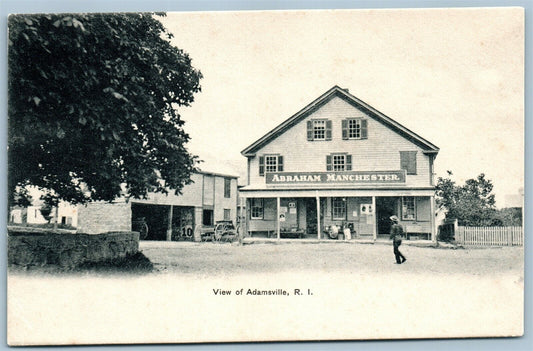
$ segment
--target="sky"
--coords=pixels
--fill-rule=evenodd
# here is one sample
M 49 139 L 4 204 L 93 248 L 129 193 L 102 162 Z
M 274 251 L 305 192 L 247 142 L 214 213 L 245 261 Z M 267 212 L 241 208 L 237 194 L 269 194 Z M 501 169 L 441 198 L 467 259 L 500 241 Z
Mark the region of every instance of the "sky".
M 517 194 L 524 181 L 524 38 L 523 11 L 517 8 L 450 9 L 348 10 L 213 12 L 168 13 L 161 21 L 174 36 L 172 43 L 190 55 L 193 66 L 203 72 L 202 92 L 197 94 L 191 106 L 180 110 L 191 139 L 188 149 L 205 161 L 200 167 L 205 170 L 239 175 L 241 184 L 245 184 L 246 160 L 239 152 L 335 85 L 348 89 L 352 94 L 439 147 L 440 151 L 435 163 L 436 176 L 447 176 L 446 170 L 452 170 L 454 180 L 461 184 L 481 173 L 493 181 L 498 207 L 503 207 L 505 194 Z

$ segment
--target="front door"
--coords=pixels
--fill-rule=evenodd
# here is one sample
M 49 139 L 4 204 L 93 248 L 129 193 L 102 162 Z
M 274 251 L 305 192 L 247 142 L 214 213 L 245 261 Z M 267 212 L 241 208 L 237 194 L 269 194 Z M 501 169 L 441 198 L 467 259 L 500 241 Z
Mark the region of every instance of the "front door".
M 308 235 L 317 234 L 317 210 L 316 199 L 314 198 L 307 198 L 303 201 L 305 201 L 306 213 L 306 223 L 307 233 Z
M 377 230 L 378 235 L 387 236 L 390 234 L 391 227 L 392 223 L 390 219 L 391 215 L 397 215 L 397 203 L 398 199 L 395 197 L 377 197 L 376 200 Z

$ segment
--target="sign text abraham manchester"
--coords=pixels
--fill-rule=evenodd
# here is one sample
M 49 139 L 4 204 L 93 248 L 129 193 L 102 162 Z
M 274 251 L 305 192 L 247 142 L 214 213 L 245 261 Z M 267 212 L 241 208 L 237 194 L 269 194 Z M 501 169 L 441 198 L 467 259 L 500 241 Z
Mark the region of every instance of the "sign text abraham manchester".
M 331 183 L 356 184 L 405 183 L 405 170 L 394 170 L 392 171 L 374 171 L 328 172 L 282 172 L 266 173 L 266 184 L 296 184 Z

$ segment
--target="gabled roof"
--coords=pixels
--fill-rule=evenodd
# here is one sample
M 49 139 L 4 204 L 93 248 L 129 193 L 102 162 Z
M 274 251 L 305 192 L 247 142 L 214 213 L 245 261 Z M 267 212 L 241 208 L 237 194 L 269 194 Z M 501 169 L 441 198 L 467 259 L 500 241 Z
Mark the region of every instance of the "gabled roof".
M 259 139 L 240 152 L 245 156 L 255 156 L 256 151 L 264 146 L 283 133 L 288 129 L 307 117 L 312 113 L 335 97 L 339 97 L 353 106 L 361 110 L 373 118 L 409 140 L 423 149 L 424 153 L 433 154 L 438 154 L 439 148 L 425 139 L 393 120 L 389 117 L 349 93 L 348 91 L 337 86 L 334 86 L 322 95 Z

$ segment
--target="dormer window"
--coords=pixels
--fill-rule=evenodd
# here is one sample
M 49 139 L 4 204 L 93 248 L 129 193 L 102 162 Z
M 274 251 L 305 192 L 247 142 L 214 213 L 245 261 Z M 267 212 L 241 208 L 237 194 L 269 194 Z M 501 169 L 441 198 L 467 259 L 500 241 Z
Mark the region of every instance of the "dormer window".
M 331 140 L 332 136 L 332 124 L 331 120 L 321 119 L 317 119 L 313 120 L 309 120 L 307 123 L 307 141 Z

